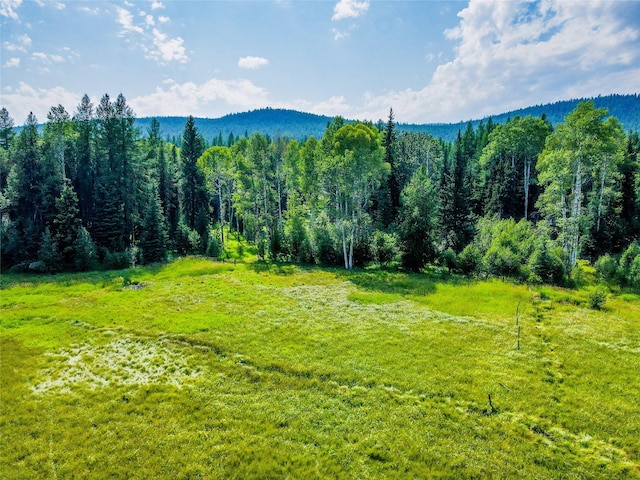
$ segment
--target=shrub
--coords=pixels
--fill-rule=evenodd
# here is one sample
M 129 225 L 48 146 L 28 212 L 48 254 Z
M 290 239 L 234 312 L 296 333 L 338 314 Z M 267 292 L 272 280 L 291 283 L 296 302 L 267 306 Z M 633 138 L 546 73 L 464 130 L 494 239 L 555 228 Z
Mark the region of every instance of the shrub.
M 617 275 L 618 264 L 616 260 L 611 256 L 609 254 L 605 254 L 597 259 L 594 266 L 598 280 L 610 282 L 615 280 Z
M 551 250 L 544 244 L 535 249 L 529 260 L 528 264 L 530 271 L 529 280 L 537 283 L 560 284 L 564 278 L 565 272 L 565 266 L 561 254 L 556 250 Z
M 392 234 L 379 231 L 376 231 L 373 237 L 371 245 L 371 252 L 375 261 L 381 265 L 386 265 L 398 259 L 399 253 L 397 237 Z
M 458 256 L 457 266 L 460 272 L 469 277 L 480 271 L 482 264 L 482 256 L 477 246 L 473 244 L 468 244 Z
M 450 274 L 452 271 L 457 269 L 458 264 L 458 260 L 457 256 L 455 252 L 452 248 L 449 248 L 442 253 L 442 264 L 447 269 Z
M 591 309 L 600 310 L 604 307 L 607 299 L 607 292 L 602 288 L 598 287 L 589 294 L 589 305 Z
M 219 258 L 222 254 L 222 246 L 220 241 L 217 235 L 212 232 L 209 236 L 208 243 L 206 251 L 206 255 L 210 257 Z

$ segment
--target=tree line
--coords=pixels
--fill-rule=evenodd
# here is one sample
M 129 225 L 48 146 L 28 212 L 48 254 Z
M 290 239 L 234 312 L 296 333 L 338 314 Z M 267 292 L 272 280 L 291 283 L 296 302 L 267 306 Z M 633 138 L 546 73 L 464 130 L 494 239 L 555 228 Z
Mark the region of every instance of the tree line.
M 228 237 L 233 234 L 256 246 L 260 258 L 355 268 L 373 261 L 383 265 L 396 263 L 409 271 L 420 271 L 431 264 L 468 275 L 507 276 L 530 282 L 567 283 L 579 276 L 580 259 L 590 260 L 603 278 L 640 289 L 640 140 L 636 132 L 624 132 L 619 121 L 589 101 L 581 103 L 555 128 L 543 117 L 516 117 L 498 125 L 490 119 L 474 128 L 470 123 L 451 143 L 422 132 L 397 132 L 392 110 L 387 122 L 347 122 L 339 116 L 329 122 L 321 138 L 291 139 L 257 133 L 207 145 L 192 116 L 187 119 L 179 143 L 162 139 L 160 122 L 153 118 L 144 134 L 135 127 L 135 115 L 122 94 L 114 100 L 105 94 L 96 106 L 85 94 L 72 115 L 61 106 L 52 107 L 42 130 L 31 113 L 18 132 L 7 109 L 0 109 L 0 228 L 3 270 L 47 272 L 125 267 L 140 262 L 145 264 L 165 261 L 170 255 L 203 254 L 219 258 L 228 255 Z

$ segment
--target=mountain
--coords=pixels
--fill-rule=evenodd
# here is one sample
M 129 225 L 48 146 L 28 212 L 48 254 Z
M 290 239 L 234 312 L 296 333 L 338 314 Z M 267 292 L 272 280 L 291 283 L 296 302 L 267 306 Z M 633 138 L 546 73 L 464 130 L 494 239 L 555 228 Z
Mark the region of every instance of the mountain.
M 615 116 L 621 123 L 625 131 L 640 131 L 640 94 L 630 95 L 612 95 L 568 100 L 528 107 L 496 115 L 491 116 L 493 123 L 503 124 L 517 116 L 524 117 L 528 116 L 540 117 L 544 114 L 554 126 L 563 122 L 567 114 L 574 110 L 580 101 L 593 100 L 596 108 L 606 108 L 610 116 Z M 464 132 L 469 121 L 449 124 L 398 124 L 397 128 L 402 131 L 428 132 L 435 137 L 450 141 L 455 140 L 458 130 Z M 487 123 L 489 116 L 482 119 L 470 120 L 475 129 L 481 121 Z
M 231 133 L 236 137 L 259 132 L 272 137 L 286 137 L 300 140 L 312 136 L 321 137 L 332 117 L 283 109 L 266 108 L 240 113 L 230 114 L 216 119 L 196 118 L 196 125 L 200 133 L 208 143 L 226 142 Z M 612 95 L 568 100 L 532 106 L 491 116 L 494 123 L 506 123 L 508 119 L 518 116 L 524 117 L 529 115 L 539 117 L 545 114 L 548 120 L 555 125 L 564 121 L 567 114 L 573 110 L 580 101 L 593 100 L 596 107 L 608 109 L 610 115 L 619 119 L 625 131 L 631 130 L 640 131 L 640 94 L 631 95 Z M 449 141 L 454 140 L 459 130 L 464 131 L 469 121 L 446 124 L 397 124 L 397 130 L 405 131 L 427 132 L 436 137 Z M 181 138 L 186 121 L 186 117 L 156 117 L 160 123 L 163 136 L 177 142 Z M 137 125 L 145 135 L 152 117 L 137 118 Z M 475 129 L 481 121 L 486 123 L 489 117 L 470 121 Z
M 216 119 L 204 118 L 196 118 L 195 123 L 198 130 L 208 143 L 213 143 L 214 139 L 221 139 L 225 143 L 231 133 L 236 137 L 247 135 L 257 132 L 273 137 L 283 137 L 301 139 L 312 136 L 321 137 L 332 117 L 318 115 L 291 110 L 266 108 L 247 112 L 230 114 Z M 171 139 L 181 137 L 186 123 L 186 117 L 156 117 L 160 124 L 162 135 Z M 136 124 L 145 135 L 151 121 L 151 117 L 137 119 Z

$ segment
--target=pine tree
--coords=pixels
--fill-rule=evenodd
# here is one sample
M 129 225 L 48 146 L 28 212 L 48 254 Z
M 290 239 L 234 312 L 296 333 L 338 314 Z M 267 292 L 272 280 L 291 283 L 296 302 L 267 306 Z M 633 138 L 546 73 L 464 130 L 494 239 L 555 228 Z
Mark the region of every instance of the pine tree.
M 142 231 L 139 246 L 142 251 L 143 262 L 146 264 L 159 262 L 164 260 L 166 256 L 167 237 L 159 199 L 156 186 L 152 185 L 148 190 L 147 195 L 147 204 L 143 216 Z
M 208 215 L 208 206 L 204 176 L 198 166 L 197 161 L 204 151 L 203 141 L 196 128 L 194 118 L 189 116 L 185 125 L 182 142 L 181 155 L 181 181 L 180 185 L 182 213 L 187 227 L 192 230 L 197 230 L 201 236 L 206 236 L 208 226 L 205 220 Z
M 73 118 L 76 131 L 76 174 L 73 180 L 75 189 L 78 196 L 78 201 L 81 219 L 85 225 L 92 225 L 94 214 L 94 196 L 96 168 L 94 155 L 95 125 L 93 106 L 87 94 L 85 94 L 77 108 Z
M 60 270 L 62 266 L 62 259 L 58 249 L 58 245 L 54 240 L 49 228 L 47 227 L 43 233 L 41 243 L 38 252 L 38 260 L 44 264 L 45 271 L 50 272 L 55 272 Z
M 452 249 L 456 252 L 460 252 L 470 241 L 473 235 L 473 219 L 471 213 L 471 199 L 466 157 L 464 153 L 465 149 L 463 142 L 463 138 L 459 132 L 451 153 L 445 164 L 443 171 L 440 193 L 440 223 L 442 239 L 442 250 Z
M 0 108 L 0 148 L 7 150 L 9 149 L 12 140 L 14 136 L 14 121 L 5 107 Z
M 78 201 L 76 193 L 70 180 L 65 178 L 62 190 L 59 197 L 55 200 L 56 214 L 53 221 L 54 231 L 54 239 L 58 245 L 64 265 L 71 265 L 75 256 L 75 245 L 77 236 L 77 232 L 81 225 L 81 221 L 79 217 Z

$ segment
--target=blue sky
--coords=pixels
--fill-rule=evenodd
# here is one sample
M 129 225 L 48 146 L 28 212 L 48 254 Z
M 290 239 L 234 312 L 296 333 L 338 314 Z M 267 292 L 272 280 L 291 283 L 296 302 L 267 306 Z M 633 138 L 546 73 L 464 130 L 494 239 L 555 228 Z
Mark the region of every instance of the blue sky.
M 267 106 L 371 120 L 385 119 L 393 106 L 397 121 L 418 123 L 469 120 L 530 105 L 586 96 L 640 92 L 640 1 L 509 1 L 283 0 L 238 1 L 170 0 L 89 1 L 25 0 L 0 0 L 1 44 L 0 104 L 8 109 L 17 124 L 22 124 L 30 110 L 43 122 L 50 107 L 61 103 L 72 114 L 84 92 L 97 102 L 102 95 L 123 93 L 138 116 L 190 115 L 210 118 Z

